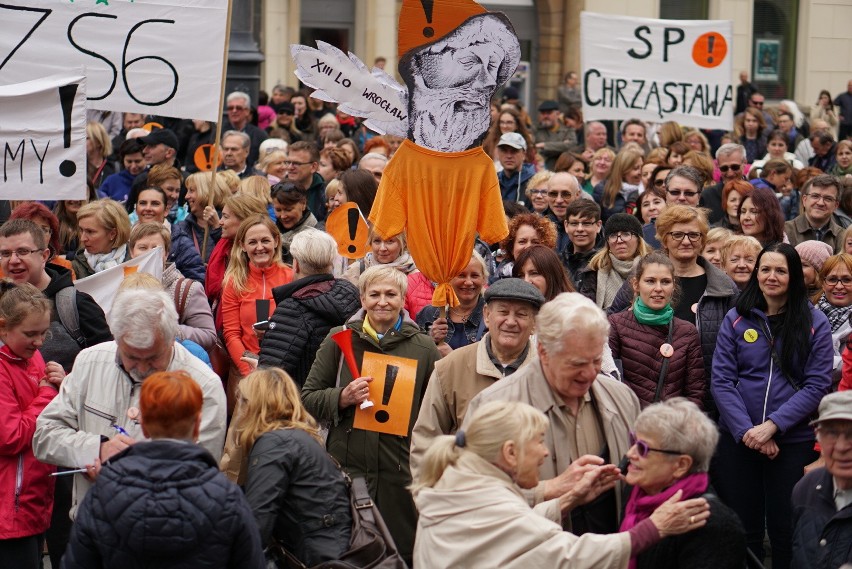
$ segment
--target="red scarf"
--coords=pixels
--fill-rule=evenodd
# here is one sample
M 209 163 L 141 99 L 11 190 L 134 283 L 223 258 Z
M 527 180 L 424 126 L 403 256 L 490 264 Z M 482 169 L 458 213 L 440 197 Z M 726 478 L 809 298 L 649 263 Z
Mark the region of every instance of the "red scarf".
M 651 515 L 661 504 L 670 498 L 679 490 L 683 490 L 682 500 L 689 499 L 703 494 L 708 489 L 708 473 L 695 473 L 687 476 L 679 480 L 658 494 L 648 495 L 638 485 L 633 488 L 626 506 L 624 518 L 619 531 L 627 531 Z M 632 556 L 627 569 L 636 569 L 637 565 L 636 557 Z

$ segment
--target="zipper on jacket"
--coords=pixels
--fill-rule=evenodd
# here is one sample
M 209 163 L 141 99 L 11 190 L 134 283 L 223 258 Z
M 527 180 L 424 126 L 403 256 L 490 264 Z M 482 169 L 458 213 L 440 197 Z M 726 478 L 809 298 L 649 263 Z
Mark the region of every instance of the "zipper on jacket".
M 107 420 L 113 423 L 116 421 L 117 417 L 110 415 L 106 413 L 93 408 L 85 403 L 83 409 L 97 416 Z M 131 393 L 132 394 L 134 387 L 131 387 Z
M 24 458 L 24 454 L 23 452 L 18 455 L 18 462 L 16 471 L 15 488 L 15 511 L 17 512 L 19 508 L 20 500 L 20 496 L 22 489 L 23 480 Z
M 768 403 L 768 396 L 770 388 L 773 371 L 773 362 L 771 357 L 770 359 L 769 376 L 765 392 L 763 410 L 763 417 L 762 422 L 766 422 L 766 411 Z M 770 349 L 772 349 L 772 345 L 770 343 Z

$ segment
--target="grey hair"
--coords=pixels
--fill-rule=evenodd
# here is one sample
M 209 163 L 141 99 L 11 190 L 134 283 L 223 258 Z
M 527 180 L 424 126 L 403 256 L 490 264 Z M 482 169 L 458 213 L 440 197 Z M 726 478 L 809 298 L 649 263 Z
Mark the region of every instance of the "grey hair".
M 125 289 L 117 294 L 113 303 L 109 318 L 110 329 L 115 339 L 123 341 L 131 347 L 137 349 L 146 349 L 152 347 L 157 339 L 157 333 L 161 334 L 163 339 L 168 342 L 174 341 L 178 334 L 178 316 L 173 300 L 166 292 L 137 289 Z
M 378 159 L 386 164 L 388 162 L 388 158 L 384 155 L 379 153 L 374 152 L 370 152 L 361 157 L 359 161 L 359 167 L 368 159 Z
M 731 155 L 738 151 L 745 161 L 747 153 L 743 145 L 736 143 L 727 143 L 720 146 L 717 150 L 715 155 L 717 160 L 718 160 Z
M 308 275 L 330 273 L 337 249 L 337 243 L 329 234 L 314 228 L 307 228 L 296 234 L 291 242 L 289 250 L 294 260 L 298 261 L 300 274 Z
M 235 91 L 227 95 L 226 100 L 226 105 L 237 99 L 245 99 L 247 107 L 251 107 L 251 98 L 247 93 L 239 91 Z
M 666 176 L 665 183 L 666 188 L 668 188 L 672 179 L 675 177 L 680 177 L 688 180 L 695 184 L 697 191 L 700 193 L 704 186 L 705 178 L 701 171 L 691 166 L 685 165 L 674 167 Z
M 250 136 L 243 132 L 235 130 L 229 130 L 224 133 L 221 140 L 224 144 L 225 139 L 229 137 L 237 137 L 241 140 L 242 148 L 246 149 L 250 148 L 251 142 Z
M 558 295 L 552 300 L 543 305 L 536 318 L 536 330 L 539 342 L 549 354 L 557 354 L 561 352 L 564 345 L 565 335 L 575 332 L 584 337 L 598 335 L 608 342 L 610 326 L 607 318 L 603 311 L 592 301 L 584 295 L 574 292 L 566 292 Z M 601 346 L 601 353 L 604 347 L 603 342 Z
M 635 431 L 658 437 L 661 448 L 678 451 L 693 458 L 693 463 L 690 473 L 707 472 L 719 439 L 719 433 L 715 423 L 704 414 L 695 403 L 681 397 L 676 397 L 647 407 L 639 414 L 634 423 Z

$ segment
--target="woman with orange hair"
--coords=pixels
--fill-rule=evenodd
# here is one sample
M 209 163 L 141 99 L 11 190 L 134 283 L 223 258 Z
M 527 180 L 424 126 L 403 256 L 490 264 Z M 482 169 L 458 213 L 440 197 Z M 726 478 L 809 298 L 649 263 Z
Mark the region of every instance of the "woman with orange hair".
M 240 488 L 227 480 L 208 451 L 196 444 L 201 424 L 202 392 L 195 380 L 185 371 L 157 372 L 145 379 L 140 392 L 140 421 L 143 434 L 152 440 L 132 445 L 102 468 L 94 485 L 80 504 L 67 551 L 63 560 L 63 567 L 199 567 L 203 566 L 235 568 L 265 566 L 260 538 L 251 510 Z

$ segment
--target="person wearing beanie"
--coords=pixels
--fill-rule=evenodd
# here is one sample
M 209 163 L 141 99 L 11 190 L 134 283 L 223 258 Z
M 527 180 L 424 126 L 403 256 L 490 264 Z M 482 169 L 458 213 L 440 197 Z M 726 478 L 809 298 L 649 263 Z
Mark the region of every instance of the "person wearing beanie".
M 819 275 L 825 262 L 833 253 L 831 246 L 821 241 L 809 240 L 796 245 L 795 248 L 801 258 L 806 287 L 809 296 L 815 303 L 822 294 L 822 283 Z
M 830 323 L 834 350 L 834 363 L 833 382 L 839 381 L 842 369 L 842 354 L 852 331 L 852 255 L 844 253 L 828 257 L 822 257 L 824 250 L 815 255 L 810 251 L 801 252 L 800 248 L 810 243 L 829 246 L 821 242 L 807 241 L 797 246 L 804 267 L 806 263 L 806 257 L 813 255 L 815 259 L 807 259 L 817 271 L 816 281 L 821 289 L 810 297 L 816 308 L 826 315 Z
M 578 291 L 592 300 L 603 310 L 608 309 L 631 272 L 641 258 L 650 253 L 651 249 L 642 237 L 642 225 L 636 217 L 625 213 L 617 213 L 608 218 L 604 227 L 606 243 L 590 260 L 588 265 L 580 275 Z

